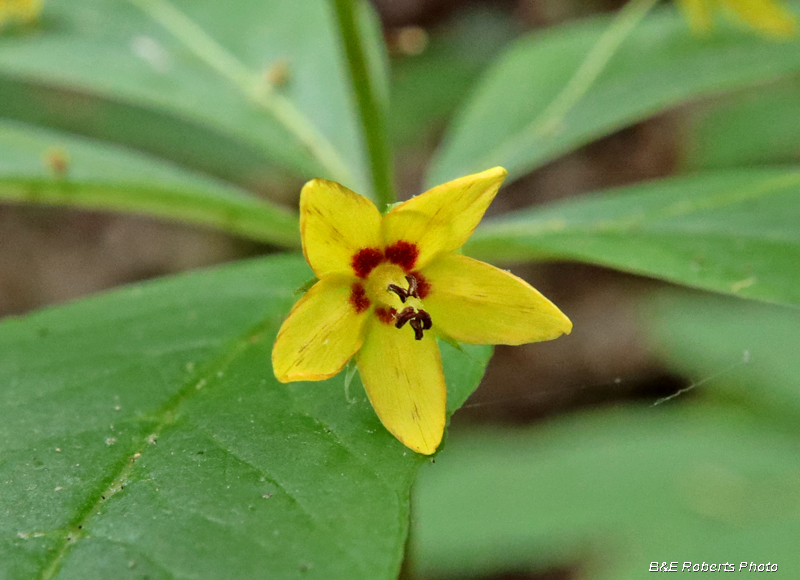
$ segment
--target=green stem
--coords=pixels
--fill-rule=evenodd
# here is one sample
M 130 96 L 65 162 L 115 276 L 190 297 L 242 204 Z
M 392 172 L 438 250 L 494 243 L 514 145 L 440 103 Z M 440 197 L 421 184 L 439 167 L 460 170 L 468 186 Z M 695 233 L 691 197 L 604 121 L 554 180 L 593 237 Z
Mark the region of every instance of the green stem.
M 396 198 L 393 183 L 393 170 L 392 157 L 387 132 L 385 115 L 376 91 L 375 80 L 369 70 L 364 42 L 359 28 L 356 2 L 361 0 L 333 0 L 340 36 L 346 55 L 350 73 L 352 87 L 356 97 L 366 146 L 368 152 L 374 192 L 379 205 L 385 206 L 395 202 Z
M 300 248 L 299 229 L 296 216 L 256 198 L 227 199 L 220 197 L 202 197 L 193 192 L 146 186 L 94 183 L 79 183 L 48 179 L 5 179 L 0 184 L 0 202 L 7 202 L 76 207 L 85 209 L 131 213 L 175 220 L 189 224 L 213 228 L 233 235 L 271 244 L 294 248 Z
M 279 94 L 264 76 L 254 72 L 217 42 L 193 21 L 166 0 L 129 0 L 160 24 L 197 56 L 218 73 L 232 82 L 256 105 L 270 113 L 275 118 L 306 147 L 328 173 L 330 178 L 346 183 L 352 183 L 352 176 L 332 145 L 316 128 L 311 122 L 290 100 Z
M 631 32 L 659 0 L 630 0 L 620 11 L 612 23 L 598 40 L 570 80 L 541 114 L 532 122 L 539 133 L 546 134 L 557 129 L 573 106 L 587 93 L 618 49 Z

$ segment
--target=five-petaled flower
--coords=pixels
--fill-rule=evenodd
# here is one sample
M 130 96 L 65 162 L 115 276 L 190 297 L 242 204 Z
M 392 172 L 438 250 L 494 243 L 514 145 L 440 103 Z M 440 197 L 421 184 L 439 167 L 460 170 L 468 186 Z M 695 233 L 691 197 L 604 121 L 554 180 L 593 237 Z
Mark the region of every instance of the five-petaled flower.
M 756 30 L 769 36 L 778 37 L 787 37 L 796 34 L 797 28 L 797 19 L 794 14 L 777 0 L 679 0 L 679 4 L 684 11 L 693 30 L 699 33 L 706 33 L 711 29 L 715 12 L 721 9 Z
M 0 0 L 0 26 L 9 21 L 31 22 L 36 20 L 39 16 L 42 10 L 42 0 Z
M 443 184 L 394 207 L 383 217 L 371 201 L 334 182 L 315 178 L 301 192 L 300 219 L 304 255 L 319 280 L 296 304 L 280 329 L 272 352 L 273 370 L 279 381 L 324 380 L 338 373 L 354 355 L 367 395 L 384 426 L 406 446 L 421 454 L 432 454 L 441 442 L 446 420 L 446 389 L 437 337 L 472 344 L 519 344 L 552 339 L 571 331 L 572 324 L 561 311 L 526 282 L 508 272 L 456 253 L 474 231 L 507 173 L 500 167 Z

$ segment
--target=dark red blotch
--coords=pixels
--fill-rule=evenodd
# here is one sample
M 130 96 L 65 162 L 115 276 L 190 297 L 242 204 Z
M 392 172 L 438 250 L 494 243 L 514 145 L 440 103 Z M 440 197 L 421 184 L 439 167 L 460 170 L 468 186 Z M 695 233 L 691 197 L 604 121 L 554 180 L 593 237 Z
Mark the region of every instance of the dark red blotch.
M 364 248 L 354 254 L 351 261 L 351 265 L 356 275 L 361 278 L 366 278 L 374 268 L 384 261 L 384 255 L 379 249 L 373 248 Z
M 388 308 L 380 307 L 375 310 L 375 313 L 381 322 L 385 324 L 394 324 L 396 320 L 396 316 L 397 312 L 394 308 Z
M 366 294 L 364 287 L 361 283 L 354 283 L 351 288 L 350 301 L 356 312 L 360 314 L 370 307 L 370 301 Z
M 430 284 L 422 274 L 418 272 L 413 272 L 410 274 L 416 278 L 417 288 L 417 297 L 420 299 L 424 299 L 430 292 Z
M 386 248 L 385 253 L 386 258 L 392 263 L 401 267 L 408 272 L 414 267 L 419 254 L 419 250 L 415 244 L 403 241 L 400 241 Z

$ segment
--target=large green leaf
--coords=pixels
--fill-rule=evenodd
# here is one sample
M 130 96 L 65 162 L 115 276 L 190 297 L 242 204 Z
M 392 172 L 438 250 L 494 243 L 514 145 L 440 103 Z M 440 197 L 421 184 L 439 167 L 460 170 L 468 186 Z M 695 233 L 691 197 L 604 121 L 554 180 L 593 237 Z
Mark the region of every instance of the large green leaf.
M 717 397 L 742 398 L 774 412 L 789 410 L 796 418 L 800 412 L 800 312 L 794 309 L 715 296 L 669 293 L 648 304 L 645 320 L 649 323 L 654 340 L 674 368 L 696 379 L 696 394 L 712 393 Z
M 331 8 L 326 0 L 241 0 L 233 9 L 224 2 L 177 0 L 174 5 L 165 0 L 137 0 L 133 2 L 108 2 L 104 0 L 77 0 L 67 3 L 47 2 L 40 27 L 23 34 L 0 36 L 0 74 L 9 81 L 49 89 L 67 89 L 96 98 L 99 103 L 115 103 L 145 111 L 139 116 L 150 120 L 142 130 L 152 130 L 155 116 L 165 117 L 175 131 L 188 126 L 195 137 L 218 138 L 221 147 L 233 139 L 245 152 L 257 152 L 265 163 L 280 164 L 303 176 L 323 176 L 337 179 L 359 191 L 371 191 L 355 108 Z M 136 127 L 89 124 L 89 133 L 136 144 L 146 149 L 164 151 L 157 137 L 137 134 Z M 287 84 L 268 90 L 262 79 L 272 69 L 274 78 L 289 75 Z M 12 111 L 0 104 L 0 115 L 31 116 L 16 102 Z M 364 39 L 375 44 L 379 36 L 372 31 Z M 213 149 L 192 147 L 198 153 L 208 154 Z M 81 132 L 81 123 L 76 120 L 69 126 Z M 85 119 L 86 108 L 72 112 Z M 373 25 L 369 18 L 360 19 L 364 27 Z M 64 122 L 50 116 L 54 123 L 62 127 Z
M 292 292 L 311 275 L 299 256 L 261 260 L 131 287 L 96 298 L 0 323 L 0 577 L 9 579 L 250 578 L 390 579 L 397 576 L 407 531 L 409 488 L 418 466 L 427 459 L 406 449 L 383 429 L 360 387 L 346 399 L 342 375 L 325 382 L 281 384 L 274 379 L 269 358 L 276 331 L 297 296 Z M 468 347 L 462 352 L 443 344 L 443 357 L 452 403 L 457 406 L 477 385 L 491 350 L 485 347 Z
M 672 179 L 629 187 L 577 199 L 545 208 L 521 211 L 484 223 L 464 248 L 466 253 L 485 259 L 514 261 L 551 258 L 569 258 L 599 264 L 695 287 L 794 306 L 800 305 L 800 171 L 793 169 L 755 169 L 724 172 Z
M 649 577 L 651 562 L 706 565 L 733 563 L 738 574 L 741 562 L 778 565 L 778 571 L 790 577 L 800 564 L 797 541 L 800 530 L 800 457 L 798 440 L 735 413 L 702 406 L 679 410 L 635 408 L 594 415 L 584 414 L 528 431 L 482 431 L 452 434 L 448 451 L 434 465 L 422 470 L 415 490 L 413 552 L 420 572 L 434 578 L 484 576 L 491 572 L 578 565 L 581 579 L 636 580 Z M 740 572 L 738 576 L 759 578 L 762 574 Z
M 666 9 L 645 19 L 631 34 L 590 89 L 554 128 L 543 114 L 571 77 L 608 24 L 608 19 L 595 19 L 536 33 L 514 45 L 487 74 L 465 106 L 446 137 L 429 173 L 428 184 L 435 184 L 497 165 L 506 166 L 512 178 L 519 177 L 568 151 L 692 98 L 733 89 L 800 71 L 800 41 L 776 42 L 760 38 L 750 32 L 721 27 L 706 38 L 697 38 L 690 33 L 686 22 L 674 10 Z
M 0 120 L 0 201 L 63 205 L 84 208 L 131 212 L 175 219 L 183 222 L 207 226 L 260 241 L 289 246 L 299 246 L 298 218 L 287 211 L 229 185 L 179 168 L 167 162 L 111 145 L 72 135 L 7 121 Z

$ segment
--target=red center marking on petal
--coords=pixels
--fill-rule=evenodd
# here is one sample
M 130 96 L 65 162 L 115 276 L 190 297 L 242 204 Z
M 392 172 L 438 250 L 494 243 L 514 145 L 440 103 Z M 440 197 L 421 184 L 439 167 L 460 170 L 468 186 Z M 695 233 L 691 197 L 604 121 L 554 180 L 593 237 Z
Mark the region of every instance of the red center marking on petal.
M 403 241 L 400 241 L 386 248 L 385 253 L 387 259 L 392 263 L 401 267 L 406 271 L 410 271 L 416 262 L 419 252 L 418 248 L 415 244 Z
M 394 324 L 396 320 L 396 316 L 397 312 L 394 308 L 388 308 L 380 307 L 375 310 L 375 313 L 381 322 L 385 324 Z
M 379 249 L 373 248 L 363 248 L 353 255 L 351 261 L 351 265 L 356 275 L 361 278 L 366 278 L 372 270 L 384 260 L 384 255 Z
M 352 285 L 350 297 L 349 301 L 354 308 L 357 314 L 364 312 L 370 305 L 370 301 L 366 294 L 363 284 L 357 282 Z
M 420 299 L 424 299 L 430 292 L 431 288 L 430 284 L 422 274 L 418 272 L 413 272 L 410 274 L 416 278 L 417 290 L 417 294 Z

